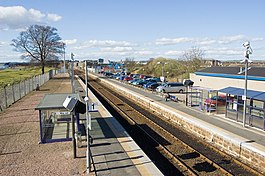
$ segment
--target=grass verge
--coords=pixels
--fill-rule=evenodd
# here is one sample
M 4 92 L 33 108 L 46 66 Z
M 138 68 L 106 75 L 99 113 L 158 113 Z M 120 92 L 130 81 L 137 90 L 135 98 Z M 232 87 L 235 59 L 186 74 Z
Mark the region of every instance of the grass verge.
M 41 74 L 41 68 L 37 67 L 17 67 L 13 69 L 9 68 L 11 69 L 0 70 L 0 88 L 2 88 L 10 84 L 11 85 L 27 79 L 37 75 Z M 54 68 L 45 68 L 45 73 L 52 69 Z

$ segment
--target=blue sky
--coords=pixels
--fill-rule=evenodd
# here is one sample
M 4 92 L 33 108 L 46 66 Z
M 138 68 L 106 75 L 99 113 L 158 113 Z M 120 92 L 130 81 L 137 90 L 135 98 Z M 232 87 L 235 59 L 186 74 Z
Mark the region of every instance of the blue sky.
M 204 51 L 204 57 L 222 60 L 242 60 L 244 49 L 241 44 L 249 40 L 254 52 L 250 57 L 254 60 L 265 60 L 265 0 L 254 0 L 250 1 L 244 0 L 173 0 L 74 0 L 70 1 L 54 0 L 0 0 L 0 62 L 13 61 L 20 61 L 20 53 L 15 52 L 10 45 L 12 39 L 16 38 L 19 34 L 19 32 L 25 30 L 30 24 L 38 24 L 49 25 L 57 28 L 60 35 L 67 44 L 66 51 L 66 59 L 70 58 L 70 53 L 73 52 L 77 60 L 103 58 L 117 61 L 126 58 L 133 58 L 136 60 L 146 60 L 150 58 L 163 57 L 177 59 L 181 59 L 184 53 L 194 47 L 196 47 Z

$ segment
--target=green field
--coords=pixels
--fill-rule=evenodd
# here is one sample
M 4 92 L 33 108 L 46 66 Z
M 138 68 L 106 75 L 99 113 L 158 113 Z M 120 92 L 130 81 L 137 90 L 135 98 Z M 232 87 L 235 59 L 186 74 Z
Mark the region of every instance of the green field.
M 11 84 L 17 83 L 23 80 L 33 77 L 33 76 L 41 74 L 41 68 L 33 67 L 17 67 L 14 69 L 10 69 L 0 70 L 0 87 L 4 87 L 8 85 L 8 84 L 12 85 Z M 45 68 L 45 72 L 47 72 L 54 68 Z

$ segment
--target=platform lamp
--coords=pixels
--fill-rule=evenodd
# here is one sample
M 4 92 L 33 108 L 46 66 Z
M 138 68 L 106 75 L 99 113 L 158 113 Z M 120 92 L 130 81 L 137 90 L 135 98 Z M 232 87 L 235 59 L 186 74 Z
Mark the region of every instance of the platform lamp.
M 72 93 L 75 93 L 75 89 L 74 78 L 74 55 L 75 54 L 71 53 L 71 73 L 72 71 L 71 77 L 72 91 Z
M 85 62 L 85 76 L 86 92 L 86 97 L 84 98 L 86 105 L 86 122 L 87 126 L 86 128 L 87 138 L 87 142 L 86 159 L 86 167 L 87 167 L 86 169 L 88 176 L 91 170 L 90 151 L 90 137 L 89 130 L 91 130 L 91 114 L 89 113 L 89 109 L 88 102 L 89 104 L 88 91 L 88 75 L 87 60 Z
M 162 66 L 162 77 L 164 80 L 164 67 L 166 63 L 167 65 L 167 62 L 159 62 L 161 61 L 157 62 L 157 64 L 161 64 Z M 163 80 L 163 82 L 164 82 L 164 81 Z
M 248 41 L 244 43 L 243 46 L 246 50 L 244 51 L 244 55 L 245 59 L 242 61 L 240 62 L 245 63 L 245 71 L 244 69 L 245 75 L 245 82 L 244 95 L 242 96 L 242 100 L 244 101 L 243 118 L 243 127 L 245 127 L 246 115 L 247 93 L 247 88 L 248 72 L 248 63 L 250 63 L 253 61 L 249 60 L 249 55 L 253 53 L 253 51 L 250 45 L 250 42 Z

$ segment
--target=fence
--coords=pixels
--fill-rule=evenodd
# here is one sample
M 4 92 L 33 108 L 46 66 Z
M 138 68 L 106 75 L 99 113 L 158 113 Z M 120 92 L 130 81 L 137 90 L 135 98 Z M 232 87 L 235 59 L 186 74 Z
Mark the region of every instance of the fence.
M 37 88 L 37 87 L 42 85 L 50 79 L 55 75 L 60 72 L 62 71 L 60 70 L 50 70 L 50 71 L 42 75 L 33 76 L 33 77 L 20 82 L 12 85 L 9 85 L 1 89 L 0 90 L 0 112 L 7 108 L 14 103 L 29 93 Z

